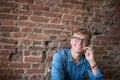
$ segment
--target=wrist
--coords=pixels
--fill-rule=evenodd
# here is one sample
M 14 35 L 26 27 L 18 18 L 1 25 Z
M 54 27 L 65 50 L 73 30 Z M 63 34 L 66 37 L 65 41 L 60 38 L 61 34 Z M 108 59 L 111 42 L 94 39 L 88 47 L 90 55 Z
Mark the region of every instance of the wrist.
M 91 69 L 93 69 L 98 65 L 96 64 L 95 64 L 91 66 Z
M 91 68 L 93 68 L 97 66 L 97 65 L 95 61 L 96 60 L 91 60 L 90 63 Z
M 91 66 L 95 65 L 96 63 L 97 62 L 93 59 L 94 60 L 90 60 L 89 62 Z

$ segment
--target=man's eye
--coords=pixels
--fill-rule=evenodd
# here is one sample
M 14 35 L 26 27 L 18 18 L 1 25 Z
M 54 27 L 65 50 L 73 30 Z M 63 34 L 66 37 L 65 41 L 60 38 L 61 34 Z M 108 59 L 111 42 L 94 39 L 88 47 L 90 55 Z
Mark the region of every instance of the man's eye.
M 79 40 L 81 39 L 77 37 L 74 39 Z

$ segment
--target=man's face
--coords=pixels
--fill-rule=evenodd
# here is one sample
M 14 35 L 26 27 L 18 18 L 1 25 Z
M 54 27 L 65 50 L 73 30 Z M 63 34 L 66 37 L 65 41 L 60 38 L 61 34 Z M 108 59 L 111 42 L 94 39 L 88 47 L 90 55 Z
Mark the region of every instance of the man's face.
M 74 33 L 70 41 L 72 49 L 75 53 L 79 53 L 83 52 L 85 47 L 88 46 L 89 42 L 89 36 L 84 34 L 80 34 Z

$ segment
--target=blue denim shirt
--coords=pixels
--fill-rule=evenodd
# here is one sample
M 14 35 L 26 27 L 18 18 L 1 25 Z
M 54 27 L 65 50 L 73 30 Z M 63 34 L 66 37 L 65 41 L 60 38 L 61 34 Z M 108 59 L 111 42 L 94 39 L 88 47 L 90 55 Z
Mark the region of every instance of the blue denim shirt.
M 84 56 L 80 59 L 78 64 L 75 64 L 75 63 L 72 58 L 71 53 L 71 49 L 67 48 L 68 49 L 63 49 L 59 51 L 55 54 L 54 54 L 53 58 L 52 67 L 52 80 L 84 80 L 85 76 L 88 75 L 90 80 L 104 80 L 103 74 L 102 73 L 100 69 L 99 70 L 97 74 L 98 75 L 93 75 L 92 71 L 91 70 L 89 62 L 86 60 L 85 56 Z

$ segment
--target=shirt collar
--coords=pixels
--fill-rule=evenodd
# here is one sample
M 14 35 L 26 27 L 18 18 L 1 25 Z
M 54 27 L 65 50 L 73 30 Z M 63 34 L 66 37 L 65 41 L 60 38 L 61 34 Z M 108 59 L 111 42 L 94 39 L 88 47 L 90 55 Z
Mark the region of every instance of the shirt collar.
M 79 64 L 81 64 L 86 62 L 85 55 L 83 55 L 79 61 L 78 65 Z M 74 62 L 72 58 L 71 52 L 71 48 L 69 51 L 68 61 Z

